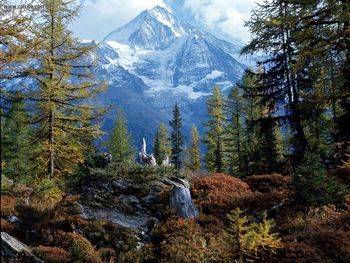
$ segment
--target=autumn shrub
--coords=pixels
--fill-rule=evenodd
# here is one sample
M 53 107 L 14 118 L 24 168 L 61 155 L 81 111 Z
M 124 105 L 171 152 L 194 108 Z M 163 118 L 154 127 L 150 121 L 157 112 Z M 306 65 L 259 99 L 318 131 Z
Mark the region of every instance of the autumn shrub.
M 215 234 L 221 234 L 224 228 L 224 224 L 223 220 L 218 218 L 218 217 L 212 215 L 200 214 L 197 219 L 197 222 L 202 228 L 205 232 Z
M 275 173 L 271 174 L 257 175 L 250 176 L 246 178 L 243 179 L 249 186 L 251 190 L 260 192 L 265 193 L 276 191 L 282 191 L 288 189 L 292 180 L 292 177 L 279 174 Z
M 323 262 L 328 263 L 333 261 L 326 260 L 324 255 L 322 251 L 317 248 L 304 243 L 300 243 L 292 240 L 290 241 L 284 241 L 283 247 L 281 247 L 276 255 L 268 260 L 269 263 L 278 263 L 282 262 L 287 263 L 294 263 L 299 262 L 308 263 Z
M 101 240 L 106 244 L 110 244 L 116 247 L 120 251 L 128 251 L 137 247 L 138 238 L 136 237 L 134 232 L 130 229 L 114 224 L 109 221 L 105 221 L 103 222 L 102 223 L 103 229 L 102 239 Z M 86 236 L 89 236 L 88 232 Z M 88 230 L 86 231 L 90 231 L 92 230 Z
M 323 261 L 326 261 L 344 263 L 350 262 L 350 242 L 349 233 L 341 231 L 337 231 L 331 228 L 327 227 L 311 227 L 305 228 L 301 231 L 297 232 L 292 235 L 294 239 L 301 243 L 304 243 L 323 252 Z
M 164 259 L 175 262 L 204 262 L 204 250 L 205 242 L 204 235 L 200 226 L 191 220 L 175 219 L 171 219 L 161 226 L 160 230 L 164 236 L 160 244 L 161 258 Z
M 281 229 L 287 231 L 296 231 L 305 229 L 309 227 L 327 226 L 331 226 L 335 229 L 339 229 L 348 226 L 350 231 L 350 215 L 348 211 L 344 210 L 337 209 L 336 205 L 328 205 L 324 206 L 311 208 L 306 212 L 302 213 L 303 212 L 298 212 L 294 214 L 291 218 L 287 219 L 285 223 L 280 226 Z
M 227 228 L 225 230 L 225 234 L 230 245 L 235 255 L 236 260 L 242 262 L 256 260 L 264 260 L 276 253 L 281 246 L 281 240 L 278 236 L 278 234 L 273 232 L 274 225 L 274 221 L 266 218 L 268 214 L 264 213 L 261 222 L 253 222 L 251 218 L 245 215 L 243 211 L 238 208 L 227 215 L 229 223 Z
M 271 192 L 263 193 L 259 192 L 255 192 L 245 197 L 243 197 L 237 201 L 237 206 L 250 212 L 261 212 L 265 210 L 269 211 L 269 213 L 281 213 L 283 216 L 283 207 L 285 203 L 287 203 L 290 197 L 290 193 L 287 191 L 280 191 L 274 190 Z
M 16 227 L 7 220 L 2 218 L 0 219 L 1 231 L 4 232 L 11 233 L 15 228 Z
M 71 253 L 73 260 L 78 261 L 89 263 L 98 263 L 102 262 L 102 261 L 97 252 L 90 242 L 85 237 L 81 235 L 76 233 L 70 232 L 71 233 L 66 233 L 64 238 L 66 239 L 66 246 L 67 250 Z
M 114 262 L 133 263 L 149 263 L 160 262 L 160 259 L 156 257 L 158 256 L 156 255 L 155 246 L 151 243 L 145 243 L 147 244 L 143 245 L 141 249 L 133 249 L 126 251 L 124 251 L 118 255 L 117 260 Z
M 39 257 L 48 263 L 62 263 L 71 262 L 71 258 L 70 253 L 63 249 L 58 247 L 39 246 L 33 248 L 33 252 Z
M 60 182 L 56 180 L 50 179 L 43 179 L 37 181 L 34 188 L 34 196 L 32 200 L 31 199 L 31 204 L 37 208 L 35 209 L 42 210 L 49 210 L 53 208 L 62 198 L 64 194 L 62 190 L 61 191 L 62 185 L 60 188 Z
M 160 243 L 156 244 L 157 248 L 155 252 L 158 257 L 158 261 L 165 262 L 230 262 L 232 255 L 227 243 L 224 239 L 223 230 L 214 234 L 215 233 L 206 232 L 198 223 L 193 220 L 177 219 L 171 218 L 154 230 L 153 236 Z
M 169 262 L 203 262 L 205 257 L 205 247 L 206 241 L 201 227 L 192 220 L 176 219 L 170 219 L 160 226 L 157 230 L 158 231 L 156 234 L 161 241 L 159 245 L 159 255 L 162 260 Z
M 26 184 L 19 183 L 14 185 L 11 191 L 11 194 L 15 196 L 24 200 L 25 200 L 26 203 L 28 203 L 27 200 L 29 200 L 30 197 L 34 191 L 33 187 L 30 186 Z
M 16 209 L 15 209 L 17 201 L 16 198 L 13 197 L 8 195 L 3 195 L 5 196 L 1 196 L 1 216 L 6 216 L 15 215 L 16 213 Z
M 116 253 L 114 249 L 110 248 L 102 248 L 98 250 L 98 253 L 100 257 L 103 262 L 112 263 L 116 262 Z
M 237 178 L 228 175 L 222 174 L 211 174 L 213 175 L 203 176 L 198 175 L 192 178 L 192 187 L 191 189 L 193 198 L 195 203 L 200 209 L 203 213 L 215 215 L 224 217 L 226 213 L 232 209 L 237 205 L 237 201 L 242 198 L 251 195 L 252 193 L 249 188 L 248 184 Z
M 230 245 L 225 238 L 223 234 L 223 230 L 219 233 L 215 234 L 211 233 L 207 233 L 205 236 L 206 240 L 206 246 L 205 261 L 203 261 L 209 263 L 216 262 L 233 262 L 234 254 L 230 246 Z
M 293 181 L 292 185 L 294 190 L 296 194 L 296 200 L 310 206 L 315 206 L 325 204 L 338 202 L 342 200 L 345 195 L 349 193 L 349 189 L 345 186 L 340 183 L 332 177 L 326 176 L 326 171 L 322 165 L 320 157 L 313 153 L 309 152 L 306 153 L 303 161 L 295 170 L 293 177 Z
M 60 229 L 65 231 L 69 231 L 87 226 L 88 221 L 81 217 L 80 215 L 82 211 L 81 206 L 77 202 L 79 196 L 75 195 L 66 195 L 62 200 L 56 203 L 54 207 L 50 212 L 50 217 L 48 221 L 42 222 L 42 228 L 46 223 L 46 227 L 50 227 L 56 229 Z

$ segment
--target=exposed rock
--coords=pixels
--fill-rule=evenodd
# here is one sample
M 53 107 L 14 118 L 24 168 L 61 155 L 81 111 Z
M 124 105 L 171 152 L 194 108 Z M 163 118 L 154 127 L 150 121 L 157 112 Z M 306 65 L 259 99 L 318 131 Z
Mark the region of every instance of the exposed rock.
M 176 177 L 172 177 L 166 178 L 168 177 L 164 177 L 160 180 L 164 183 L 171 186 L 178 187 L 184 187 L 189 189 L 190 187 L 190 186 L 187 180 Z
M 111 183 L 112 187 L 120 190 L 123 190 L 127 189 L 130 185 L 130 183 L 124 179 L 118 179 L 120 180 L 115 180 Z
M 7 233 L 5 232 L 1 232 L 1 257 L 5 259 L 12 259 L 16 258 L 19 254 L 25 254 L 26 258 L 30 259 L 30 262 L 39 263 L 44 263 L 44 261 L 43 261 L 34 255 L 29 247 L 18 240 Z
M 170 207 L 172 212 L 176 215 L 183 218 L 195 218 L 198 216 L 198 212 L 192 200 L 189 188 L 187 188 L 183 186 L 177 187 L 179 186 L 174 186 L 170 193 Z
M 139 163 L 141 163 L 143 165 L 156 166 L 157 164 L 155 158 L 153 154 L 147 154 L 146 147 L 146 143 L 145 138 L 143 138 L 143 142 L 141 152 L 139 152 L 138 159 Z
M 151 231 L 156 224 L 164 219 L 164 212 L 167 210 L 164 198 L 170 199 L 170 207 L 175 215 L 185 218 L 195 218 L 198 213 L 191 199 L 191 195 L 189 190 L 190 186 L 187 180 L 182 179 L 175 177 L 163 177 L 157 176 L 150 178 L 136 178 L 131 175 L 130 176 L 107 180 L 101 180 L 85 179 L 77 188 L 75 193 L 80 195 L 80 200 L 81 216 L 86 219 L 99 220 L 107 220 L 113 223 L 131 230 L 143 240 L 148 238 Z

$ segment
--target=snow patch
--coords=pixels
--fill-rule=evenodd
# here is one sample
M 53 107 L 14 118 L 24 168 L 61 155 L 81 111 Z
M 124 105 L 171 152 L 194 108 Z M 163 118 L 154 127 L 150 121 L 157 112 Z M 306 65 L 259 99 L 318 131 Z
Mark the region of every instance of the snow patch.
M 195 92 L 193 88 L 194 87 L 184 85 L 180 85 L 176 87 L 175 88 L 175 93 L 178 93 L 187 95 L 188 98 L 191 99 L 195 100 L 202 96 L 210 95 L 210 93 L 199 92 Z
M 112 66 L 118 64 L 133 73 L 135 64 L 136 64 L 141 61 L 144 56 L 151 51 L 143 49 L 137 47 L 133 48 L 125 44 L 122 44 L 118 42 L 114 41 L 107 41 L 106 43 L 111 47 L 119 54 L 119 58 L 117 59 L 113 59 L 107 58 Z
M 223 72 L 218 70 L 214 70 L 209 74 L 207 74 L 205 78 L 208 79 L 214 79 L 219 77 L 223 75 L 225 73 Z
M 169 27 L 172 31 L 176 37 L 181 37 L 183 34 L 183 32 L 180 32 L 176 31 L 174 27 L 175 23 L 174 18 L 170 17 L 169 18 L 169 14 L 165 14 L 160 10 L 163 8 L 159 7 L 157 9 L 157 7 L 153 9 L 148 12 L 158 21 L 164 25 Z M 184 31 L 183 29 L 180 31 Z

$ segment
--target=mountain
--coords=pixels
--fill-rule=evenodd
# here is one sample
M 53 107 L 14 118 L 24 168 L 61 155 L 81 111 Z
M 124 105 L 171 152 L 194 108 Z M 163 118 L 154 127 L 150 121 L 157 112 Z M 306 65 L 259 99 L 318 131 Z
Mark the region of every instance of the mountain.
M 108 90 L 98 96 L 96 103 L 103 105 L 111 105 L 123 108 L 126 114 L 129 126 L 135 139 L 135 145 L 139 146 L 143 136 L 151 143 L 156 129 L 160 122 L 167 124 L 171 116 L 171 112 L 175 102 L 179 103 L 184 126 L 184 136 L 189 137 L 191 125 L 196 124 L 203 135 L 203 123 L 206 119 L 206 107 L 205 102 L 212 89 L 217 84 L 224 94 L 238 82 L 247 66 L 240 60 L 239 55 L 241 47 L 238 43 L 232 43 L 219 39 L 210 33 L 195 27 L 186 22 L 179 19 L 167 9 L 158 6 L 150 10 L 145 10 L 130 22 L 108 34 L 100 44 L 97 50 L 98 62 L 96 73 L 101 80 L 108 80 L 109 86 Z M 110 130 L 115 113 L 113 109 L 106 119 L 104 130 Z

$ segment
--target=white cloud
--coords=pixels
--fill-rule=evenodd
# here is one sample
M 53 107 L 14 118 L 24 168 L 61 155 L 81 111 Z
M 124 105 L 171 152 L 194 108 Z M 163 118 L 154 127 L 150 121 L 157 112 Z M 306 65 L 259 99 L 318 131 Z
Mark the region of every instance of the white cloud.
M 83 1 L 83 7 L 80 16 L 73 24 L 71 28 L 75 32 L 77 37 L 89 39 L 101 40 L 110 32 L 128 22 L 135 17 L 141 12 L 146 9 L 150 9 L 157 5 L 165 6 L 163 0 L 87 0 Z
M 197 22 L 204 24 L 209 30 L 224 37 L 229 37 L 233 39 L 241 39 L 246 42 L 250 39 L 250 35 L 248 29 L 244 27 L 244 21 L 248 20 L 251 14 L 252 8 L 256 6 L 256 2 L 263 2 L 263 0 L 189 0 L 184 0 L 184 7 L 192 12 Z

